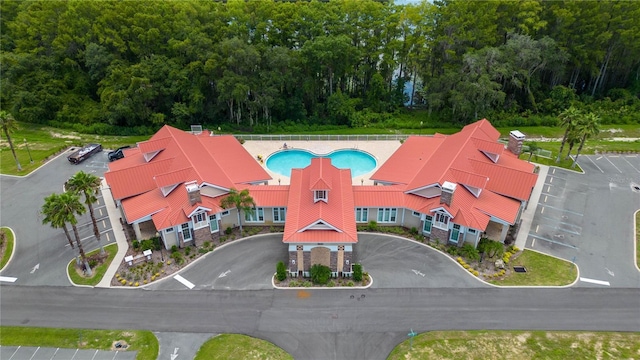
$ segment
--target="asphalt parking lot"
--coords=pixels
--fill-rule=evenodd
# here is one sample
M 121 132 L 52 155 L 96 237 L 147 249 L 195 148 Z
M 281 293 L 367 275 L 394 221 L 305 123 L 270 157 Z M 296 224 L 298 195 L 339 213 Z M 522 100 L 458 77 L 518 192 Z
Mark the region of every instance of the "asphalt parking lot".
M 636 188 L 640 182 L 640 156 L 636 154 L 596 155 L 580 156 L 578 162 L 585 174 L 552 167 L 547 175 L 528 237 L 526 247 L 547 253 L 576 263 L 580 269 L 580 281 L 575 286 L 603 286 L 636 287 L 640 286 L 640 274 L 634 265 L 634 240 L 633 217 L 636 210 L 640 209 L 640 191 Z
M 99 177 L 108 169 L 106 152 L 99 153 L 77 165 L 70 164 L 65 157 L 74 150 L 69 150 L 25 177 L 0 176 L 0 184 L 2 196 L 0 225 L 12 227 L 17 237 L 14 258 L 2 272 L 4 278 L 15 279 L 15 284 L 26 285 L 43 285 L 70 286 L 66 273 L 66 264 L 77 255 L 77 249 L 71 249 L 62 230 L 52 228 L 48 225 L 42 223 L 42 216 L 40 212 L 45 197 L 53 193 L 61 193 L 65 181 L 81 170 Z M 103 200 L 100 194 L 94 207 L 99 229 L 101 233 L 101 244 L 106 245 L 115 241 L 110 222 L 105 209 Z M 88 213 L 78 218 L 78 229 L 80 238 L 87 253 L 99 247 L 94 235 L 90 218 Z

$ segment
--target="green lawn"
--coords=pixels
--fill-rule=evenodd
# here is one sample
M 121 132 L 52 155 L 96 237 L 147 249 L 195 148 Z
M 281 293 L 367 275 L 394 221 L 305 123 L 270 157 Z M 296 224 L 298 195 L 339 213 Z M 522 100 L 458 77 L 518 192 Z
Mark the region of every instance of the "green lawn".
M 76 258 L 69 262 L 68 267 L 68 273 L 73 283 L 77 285 L 85 285 L 94 286 L 98 284 L 102 279 L 109 266 L 117 253 L 118 249 L 118 245 L 114 243 L 103 247 L 108 254 L 106 261 L 96 267 L 97 268 L 92 269 L 93 273 L 92 277 L 84 277 L 78 274 L 75 266 Z M 101 250 L 97 249 L 86 254 L 88 256 L 98 253 Z
M 0 270 L 2 270 L 7 264 L 9 260 L 13 250 L 15 244 L 15 240 L 13 236 L 13 232 L 7 227 L 2 227 L 0 230 L 5 234 L 5 238 L 3 246 L 4 246 L 4 252 L 0 261 Z
M 0 344 L 4 346 L 33 346 L 105 350 L 111 350 L 114 342 L 119 341 L 127 341 L 129 351 L 138 351 L 136 360 L 157 360 L 159 349 L 158 340 L 151 331 L 139 330 L 101 330 L 79 329 L 47 328 L 23 327 L 1 326 Z
M 213 360 L 218 359 L 222 360 L 231 359 L 258 359 L 279 360 L 292 359 L 294 358 L 280 348 L 267 341 L 239 334 L 223 334 L 212 338 L 203 344 L 196 355 L 195 360 Z
M 59 129 L 36 124 L 19 123 L 19 129 L 11 134 L 12 141 L 16 149 L 16 154 L 23 170 L 18 173 L 15 161 L 8 145 L 5 141 L 4 134 L 2 138 L 3 142 L 0 148 L 0 172 L 4 174 L 17 175 L 25 175 L 42 165 L 47 158 L 71 146 L 80 146 L 84 144 L 96 142 L 102 144 L 104 149 L 113 149 L 125 145 L 134 145 L 139 141 L 147 140 L 150 136 L 106 136 L 86 134 L 81 134 L 67 130 Z M 30 164 L 30 155 L 34 162 Z
M 568 285 L 574 282 L 577 277 L 577 267 L 572 263 L 534 251 L 528 250 L 524 250 L 516 259 L 512 258 L 508 266 L 512 269 L 513 266 L 525 266 L 527 273 L 517 273 L 513 271 L 502 279 L 498 280 L 491 280 L 490 283 L 502 286 L 559 286 Z
M 572 359 L 637 359 L 640 352 L 640 333 L 544 331 L 438 331 L 420 334 L 413 338 L 412 344 L 407 340 L 398 345 L 388 356 L 388 360 L 431 359 L 516 359 L 520 360 L 535 359 L 555 359 L 559 360 Z

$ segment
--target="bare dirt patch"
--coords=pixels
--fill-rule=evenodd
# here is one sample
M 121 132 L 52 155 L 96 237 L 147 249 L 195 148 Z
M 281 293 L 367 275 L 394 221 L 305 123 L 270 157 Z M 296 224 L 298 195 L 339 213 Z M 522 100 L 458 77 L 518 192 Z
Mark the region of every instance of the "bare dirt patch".
M 58 138 L 71 139 L 76 140 L 81 139 L 81 137 L 77 135 L 67 134 L 63 134 L 52 131 L 49 131 L 50 135 L 54 138 Z

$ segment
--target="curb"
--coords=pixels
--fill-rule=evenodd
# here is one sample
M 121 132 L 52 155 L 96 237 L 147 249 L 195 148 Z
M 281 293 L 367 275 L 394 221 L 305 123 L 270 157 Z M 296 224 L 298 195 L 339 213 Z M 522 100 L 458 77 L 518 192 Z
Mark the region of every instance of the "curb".
M 13 246 L 11 254 L 7 262 L 3 268 L 1 270 L 0 268 L 0 273 L 7 267 L 8 267 L 12 260 L 15 254 L 17 246 L 17 238 L 15 233 L 12 228 L 7 226 L 3 226 L 3 228 L 5 228 L 9 230 L 12 234 L 13 238 Z

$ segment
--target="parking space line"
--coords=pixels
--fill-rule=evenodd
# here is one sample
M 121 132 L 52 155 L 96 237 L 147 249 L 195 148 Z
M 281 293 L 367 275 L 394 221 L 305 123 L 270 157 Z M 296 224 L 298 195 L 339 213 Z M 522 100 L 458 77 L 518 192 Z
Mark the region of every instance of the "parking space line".
M 550 185 L 548 185 L 547 192 L 551 191 L 550 190 Z
M 573 211 L 561 208 L 560 208 L 545 204 L 538 204 L 541 206 L 544 208 L 544 207 L 548 207 L 553 209 L 567 212 L 580 216 L 585 216 L 581 213 L 580 213 Z
M 18 346 L 18 348 L 17 348 L 9 359 L 10 360 L 12 359 L 19 350 L 21 347 L 22 346 Z
M 589 156 L 586 156 L 587 159 L 593 163 L 593 165 L 601 171 L 601 173 L 605 173 L 604 172 Z M 601 158 L 602 156 L 597 159 L 597 160 Z
M 640 173 L 640 169 L 637 168 L 630 163 L 632 162 L 630 162 L 625 158 L 623 157 L 622 159 L 626 162 L 633 168 L 638 172 Z
M 553 174 L 555 174 L 556 168 L 553 168 L 552 173 Z
M 561 221 L 559 221 L 558 224 L 560 224 L 577 229 L 581 230 L 583 228 L 580 226 L 576 225 Z M 542 219 L 553 221 L 555 221 L 558 219 L 554 219 L 549 217 L 544 217 L 543 215 Z M 578 232 L 577 235 L 580 235 Z
M 117 350 L 113 358 L 111 359 L 114 360 L 116 358 L 119 352 Z
M 592 279 L 588 278 L 580 277 L 580 281 L 584 282 L 591 283 L 599 285 L 610 286 L 610 284 L 608 281 L 604 281 Z
M 547 201 L 547 197 L 548 199 L 547 195 L 545 195 L 544 201 L 546 204 Z
M 59 350 L 61 348 L 56 348 L 55 352 L 54 353 L 51 358 L 52 359 L 53 359 Z
M 534 238 L 532 238 L 531 248 L 532 247 L 534 247 L 536 239 Z
M 554 178 L 552 177 L 551 176 L 549 183 L 552 183 Z
M 96 350 L 94 354 L 94 355 L 91 360 L 94 360 L 97 355 L 99 351 L 100 350 Z
M 538 233 L 539 227 L 539 223 L 537 226 L 536 224 L 536 228 L 535 232 Z
M 73 360 L 74 359 L 79 350 L 80 349 L 76 349 L 76 350 L 72 358 L 70 359 Z
M 30 359 L 31 360 L 33 359 L 40 348 L 39 345 L 34 352 Z
M 554 195 L 547 193 L 543 193 L 545 192 L 541 193 L 542 195 L 549 196 L 555 198 L 559 198 L 559 196 Z
M 555 244 L 567 247 L 574 249 L 578 249 L 577 247 L 573 245 L 567 244 L 553 240 L 540 236 L 533 234 L 528 234 L 531 236 L 538 239 Z
M 544 209 L 546 208 L 542 207 L 541 210 L 541 214 L 543 214 L 544 213 Z
M 610 161 L 608 157 L 605 156 L 604 158 L 612 165 L 621 173 L 623 172 L 614 164 L 614 163 Z

